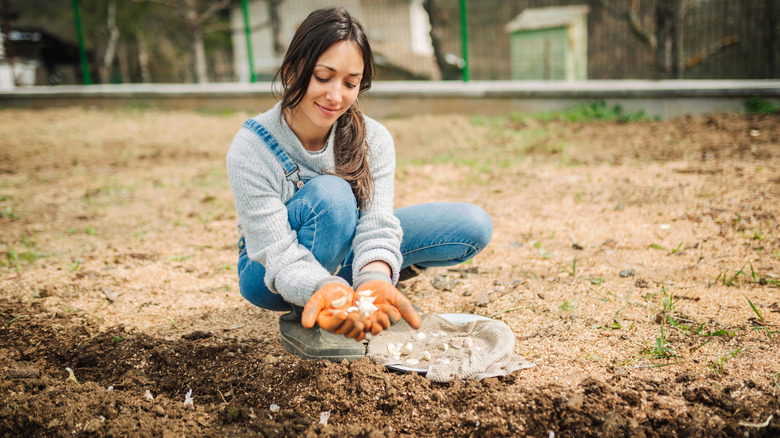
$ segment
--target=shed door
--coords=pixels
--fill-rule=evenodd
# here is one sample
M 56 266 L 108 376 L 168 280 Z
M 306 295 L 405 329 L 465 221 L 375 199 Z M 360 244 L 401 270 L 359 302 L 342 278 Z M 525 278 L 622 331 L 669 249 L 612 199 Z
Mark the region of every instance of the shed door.
M 510 58 L 512 79 L 519 80 L 566 80 L 565 62 L 566 50 L 566 27 L 517 32 L 511 35 L 511 51 Z

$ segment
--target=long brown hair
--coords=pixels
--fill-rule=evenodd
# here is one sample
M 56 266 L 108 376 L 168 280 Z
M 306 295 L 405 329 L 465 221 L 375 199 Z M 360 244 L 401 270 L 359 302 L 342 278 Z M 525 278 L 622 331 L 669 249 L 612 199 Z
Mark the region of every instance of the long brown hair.
M 295 33 L 275 79 L 279 77 L 282 88 L 282 112 L 296 108 L 305 96 L 317 60 L 323 52 L 337 42 L 350 41 L 360 50 L 364 63 L 364 68 L 359 88 L 359 95 L 369 89 L 374 75 L 374 61 L 371 49 L 362 26 L 347 10 L 341 7 L 319 9 L 313 12 L 303 21 Z M 335 166 L 333 174 L 342 178 L 350 184 L 359 206 L 364 207 L 372 201 L 373 176 L 369 164 L 369 148 L 366 142 L 366 129 L 364 117 L 354 102 L 337 121 L 334 152 Z

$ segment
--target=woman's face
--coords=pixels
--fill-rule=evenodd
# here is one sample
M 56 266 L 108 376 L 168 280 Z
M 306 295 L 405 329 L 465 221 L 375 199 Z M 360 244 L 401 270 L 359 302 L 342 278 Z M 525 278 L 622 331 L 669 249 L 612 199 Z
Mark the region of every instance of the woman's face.
M 338 118 L 351 106 L 358 96 L 364 68 L 364 62 L 360 51 L 356 45 L 349 41 L 340 41 L 331 46 L 317 59 L 307 91 L 299 105 L 292 113 L 292 124 L 295 131 L 304 130 L 309 135 L 320 135 L 325 130 L 325 136 Z

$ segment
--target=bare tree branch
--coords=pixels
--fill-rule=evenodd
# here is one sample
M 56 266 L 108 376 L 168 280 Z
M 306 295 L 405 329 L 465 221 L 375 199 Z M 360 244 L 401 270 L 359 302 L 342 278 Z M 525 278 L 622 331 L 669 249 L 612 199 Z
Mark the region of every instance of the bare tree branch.
M 605 0 L 591 0 L 607 11 L 612 16 L 619 19 L 625 19 L 629 24 L 632 31 L 644 42 L 649 46 L 652 51 L 655 51 L 657 47 L 657 41 L 653 31 L 646 28 L 642 23 L 638 13 L 639 9 L 639 0 L 631 0 L 631 6 L 629 11 L 625 12 L 619 10 L 613 7 Z

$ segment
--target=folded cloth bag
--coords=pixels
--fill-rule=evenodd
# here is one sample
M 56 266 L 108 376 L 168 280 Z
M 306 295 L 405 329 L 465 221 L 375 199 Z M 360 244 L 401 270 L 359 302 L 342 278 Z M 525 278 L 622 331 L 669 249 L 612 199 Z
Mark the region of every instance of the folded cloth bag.
M 464 324 L 456 324 L 436 314 L 424 315 L 420 330 L 414 330 L 403 320 L 373 337 L 369 343 L 367 356 L 379 364 L 385 366 L 400 366 L 425 373 L 428 379 L 439 382 L 445 382 L 456 378 L 481 380 L 485 378 L 507 375 L 517 370 L 531 367 L 535 365 L 514 353 L 515 337 L 511 330 L 505 323 L 494 320 L 474 320 Z

